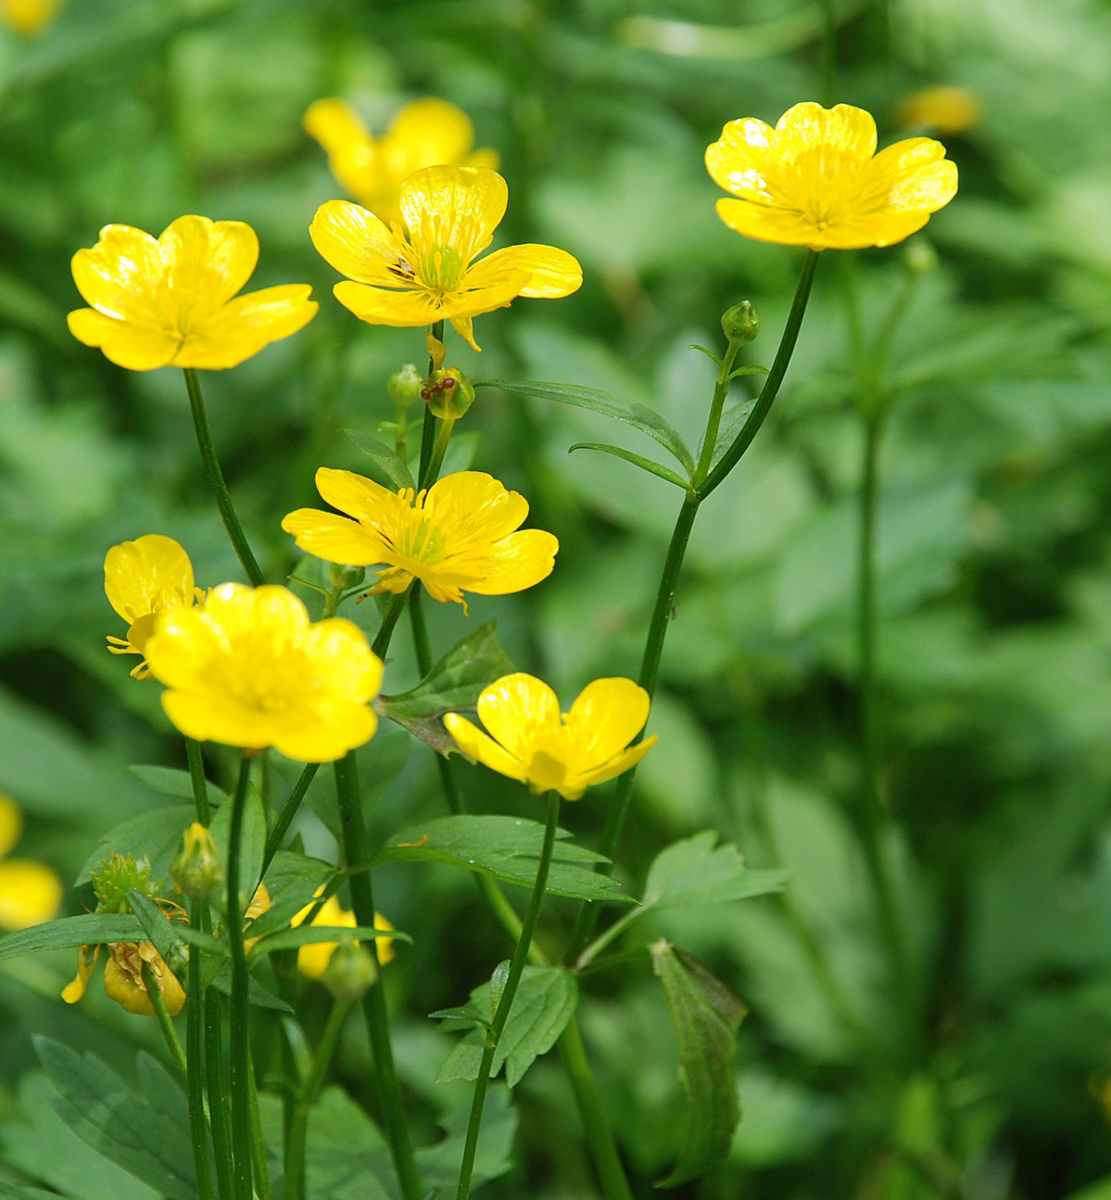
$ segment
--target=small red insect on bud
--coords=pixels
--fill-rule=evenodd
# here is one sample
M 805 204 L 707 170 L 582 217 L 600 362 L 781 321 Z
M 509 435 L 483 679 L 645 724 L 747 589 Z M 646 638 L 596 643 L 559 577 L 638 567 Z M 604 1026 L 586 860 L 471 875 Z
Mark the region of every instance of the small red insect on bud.
M 454 387 L 456 382 L 454 378 L 449 377 L 444 380 L 442 385 L 445 389 L 449 389 Z
M 422 389 L 420 394 L 421 394 L 422 399 L 426 400 L 430 399 L 431 393 L 428 389 Z

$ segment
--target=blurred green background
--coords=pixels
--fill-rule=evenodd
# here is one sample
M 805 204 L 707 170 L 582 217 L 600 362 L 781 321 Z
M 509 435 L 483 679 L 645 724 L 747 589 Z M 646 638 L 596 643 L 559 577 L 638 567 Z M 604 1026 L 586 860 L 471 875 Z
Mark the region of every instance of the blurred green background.
M 860 437 L 840 260 L 827 253 L 785 388 L 753 451 L 701 512 L 682 581 L 651 724 L 662 742 L 644 765 L 618 875 L 635 886 L 653 855 L 672 839 L 715 827 L 759 866 L 772 861 L 762 827 L 770 821 L 797 901 L 870 1035 L 867 1055 L 844 1040 L 775 897 L 654 919 L 655 928 L 704 960 L 751 1006 L 736 1065 L 745 1115 L 727 1164 L 676 1194 L 692 1200 L 1105 1200 L 1111 1196 L 1111 763 L 1111 468 L 1111 6 L 1099 0 L 838 0 L 836 99 L 869 108 L 889 142 L 903 96 L 939 82 L 971 88 L 984 110 L 971 129 L 942 137 L 961 171 L 961 193 L 918 237 L 937 252 L 894 339 L 888 378 L 902 389 L 883 448 L 879 555 L 884 778 L 898 830 L 890 847 L 920 969 L 926 1050 L 909 1050 L 886 980 L 863 863 L 846 815 L 859 786 L 852 586 Z M 585 287 L 563 302 L 522 301 L 477 323 L 481 357 L 449 335 L 448 356 L 475 377 L 557 380 L 599 386 L 655 406 L 696 443 L 713 386 L 713 366 L 688 344 L 720 345 L 719 312 L 748 297 L 764 321 L 747 361 L 770 363 L 798 272 L 798 252 L 742 240 L 718 222 L 701 154 L 730 118 L 774 119 L 795 101 L 821 98 L 821 6 L 800 0 L 363 0 L 71 0 L 36 38 L 0 29 L 0 780 L 27 815 L 17 854 L 50 862 L 68 882 L 107 828 L 166 799 L 125 771 L 126 764 L 185 765 L 151 685 L 134 684 L 102 639 L 124 631 L 103 597 L 101 563 L 109 545 L 155 531 L 183 542 L 202 586 L 240 577 L 200 471 L 180 372 L 126 373 L 69 338 L 64 314 L 80 304 L 67 260 L 111 221 L 158 231 L 183 212 L 249 221 L 263 245 L 253 286 L 311 281 L 322 311 L 303 333 L 205 382 L 212 424 L 240 515 L 271 579 L 296 565 L 280 516 L 314 500 L 315 466 L 368 467 L 338 429 L 373 431 L 392 415 L 384 380 L 403 361 L 424 362 L 421 331 L 363 327 L 329 296 L 335 276 L 311 248 L 306 228 L 318 203 L 342 194 L 300 118 L 319 96 L 348 97 L 378 133 L 407 98 L 451 99 L 474 118 L 478 145 L 496 147 L 511 191 L 503 241 L 554 241 L 582 260 Z M 651 442 L 583 411 L 481 391 L 447 464 L 488 470 L 530 498 L 533 523 L 560 536 L 556 574 L 529 593 L 429 611 L 437 654 L 491 616 L 514 663 L 552 681 L 566 700 L 598 674 L 634 674 L 679 493 L 619 461 L 566 450 L 576 440 L 611 440 L 650 454 Z M 74 1010 L 56 1000 L 73 964 L 60 954 L 0 967 L 0 1171 L 79 1200 L 149 1200 L 153 1192 L 94 1157 L 53 1115 L 29 1037 L 42 1031 L 105 1056 L 126 1074 L 136 1044 L 161 1052 L 154 1026 L 111 1005 L 98 987 Z M 456 1086 L 432 1082 L 449 1045 L 423 1014 L 462 1000 L 507 952 L 502 934 L 461 873 L 400 865 L 383 870 L 378 906 L 417 939 L 387 970 L 401 1069 L 426 1142 Z M 646 960 L 587 981 L 580 1018 L 619 1141 L 643 1196 L 675 1158 L 683 1103 L 664 998 Z M 567 1083 L 553 1054 L 516 1089 L 520 1120 L 512 1170 L 482 1195 L 570 1200 L 597 1194 Z M 382 731 L 376 836 L 443 808 L 429 754 L 400 731 Z M 857 274 L 869 328 L 875 330 L 907 279 L 906 246 L 858 255 Z M 460 763 L 456 773 L 474 810 L 535 813 L 519 788 Z M 350 1022 L 336 1075 L 358 1096 L 367 1085 L 362 1027 Z M 565 823 L 592 846 L 607 804 L 605 788 L 566 810 Z M 396 692 L 416 678 L 408 636 L 398 636 L 386 686 Z M 303 821 L 309 852 L 335 853 L 323 826 Z M 555 900 L 546 913 L 552 941 L 575 907 Z

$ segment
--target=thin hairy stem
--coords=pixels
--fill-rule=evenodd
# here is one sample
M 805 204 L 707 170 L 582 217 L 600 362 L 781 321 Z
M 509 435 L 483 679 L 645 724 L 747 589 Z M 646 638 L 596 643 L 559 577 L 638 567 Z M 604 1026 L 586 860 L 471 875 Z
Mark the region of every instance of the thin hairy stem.
M 244 907 L 240 893 L 240 867 L 242 832 L 249 777 L 250 758 L 244 753 L 241 760 L 231 816 L 226 874 L 226 929 L 231 961 L 230 1040 L 230 1082 L 233 1156 L 236 1200 L 252 1200 L 252 1164 L 253 1160 L 250 1071 L 248 986 L 249 977 L 243 933 Z

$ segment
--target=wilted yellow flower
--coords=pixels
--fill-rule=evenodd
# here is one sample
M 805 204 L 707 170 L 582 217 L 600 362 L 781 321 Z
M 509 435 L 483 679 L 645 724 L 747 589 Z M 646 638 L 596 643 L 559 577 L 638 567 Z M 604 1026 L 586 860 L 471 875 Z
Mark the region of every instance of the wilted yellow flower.
M 816 103 L 801 103 L 786 111 L 774 129 L 754 118 L 737 119 L 724 127 L 721 139 L 706 149 L 706 166 L 714 181 L 739 199 L 718 199 L 717 212 L 728 227 L 756 240 L 821 249 L 893 245 L 925 226 L 931 214 L 946 205 L 957 192 L 957 167 L 945 158 L 945 147 L 930 138 L 911 138 L 897 143 L 876 154 L 876 125 L 869 112 L 844 104 L 827 110 Z
M 16 32 L 26 36 L 34 36 L 43 31 L 52 21 L 60 6 L 60 0 L 0 0 L 0 19 Z
M 128 369 L 147 370 L 169 365 L 187 368 L 220 369 L 234 367 L 277 340 L 297 332 L 312 319 L 318 308 L 308 285 L 286 285 L 267 288 L 235 298 L 253 272 L 259 256 L 258 238 L 251 226 L 239 221 L 215 221 L 191 215 L 178 218 L 157 238 L 128 225 L 107 225 L 94 248 L 79 250 L 72 259 L 72 274 L 82 296 L 91 307 L 69 313 L 69 330 L 81 343 L 100 348 L 110 361 Z
M 170 1016 L 175 1016 L 183 1009 L 186 999 L 185 992 L 176 976 L 169 968 L 151 942 L 146 941 L 139 943 L 116 943 L 108 945 L 109 956 L 104 973 L 104 983 L 106 994 L 129 1012 L 139 1015 L 155 1015 L 142 974 L 142 966 L 146 962 Z
M 417 170 L 401 185 L 399 201 L 402 225 L 386 222 L 359 205 L 336 199 L 319 207 L 309 230 L 316 249 L 346 280 L 334 286 L 335 297 L 359 318 L 371 324 L 419 328 L 445 319 L 477 350 L 472 331 L 472 318 L 510 304 L 515 297 L 559 298 L 578 290 L 583 278 L 580 265 L 570 254 L 553 246 L 531 244 L 502 248 L 476 262 L 475 257 L 489 245 L 508 204 L 506 181 L 492 169 L 440 165 Z
M 524 783 L 536 794 L 553 789 L 569 800 L 579 799 L 588 787 L 604 782 L 635 766 L 656 743 L 656 735 L 630 746 L 648 719 L 650 704 L 648 693 L 628 678 L 603 678 L 588 685 L 575 700 L 569 713 L 561 715 L 558 697 L 546 683 L 530 675 L 516 672 L 499 680 L 482 691 L 477 704 L 478 715 L 491 736 L 457 713 L 449 713 L 444 721 L 460 752 L 497 772 Z
M 320 468 L 315 477 L 321 498 L 348 517 L 314 509 L 299 509 L 285 516 L 281 527 L 295 537 L 298 548 L 328 561 L 359 566 L 383 565 L 375 591 L 404 592 L 415 577 L 437 601 L 465 603 L 464 594 L 503 595 L 523 590 L 545 579 L 552 571 L 558 542 L 554 535 L 540 530 L 519 530 L 530 509 L 526 500 L 486 473 L 469 471 L 450 474 L 418 494 L 408 487 L 395 493 L 367 478 L 348 471 Z
M 953 86 L 940 85 L 915 91 L 902 99 L 896 108 L 895 119 L 899 126 L 909 128 L 929 128 L 943 134 L 960 135 L 979 123 L 983 113 L 983 105 L 978 95 L 969 89 Z
M 341 617 L 312 623 L 303 603 L 284 586 L 249 587 L 228 582 L 210 591 L 203 605 L 163 612 L 145 649 L 151 674 L 168 687 L 161 700 L 170 719 L 185 736 L 256 750 L 271 746 L 292 758 L 308 762 L 332 761 L 372 738 L 378 720 L 369 706 L 381 683 L 382 664 L 357 626 Z
M 142 655 L 158 614 L 175 609 L 191 607 L 204 599 L 204 590 L 195 587 L 193 569 L 187 553 L 178 542 L 166 536 L 153 534 L 114 546 L 107 553 L 104 564 L 106 595 L 114 610 L 129 626 L 126 639 L 108 635 L 108 651 L 118 655 L 133 654 Z M 130 673 L 133 678 L 144 679 L 150 674 L 144 659 Z
M 399 220 L 398 196 L 403 181 L 417 169 L 442 164 L 494 168 L 498 167 L 498 155 L 491 149 L 474 150 L 474 128 L 468 115 L 454 105 L 434 97 L 412 101 L 398 110 L 381 139 L 376 140 L 354 108 L 342 99 L 326 98 L 313 103 L 304 116 L 305 129 L 327 152 L 331 171 L 344 190 L 385 220 Z
M 316 979 L 322 978 L 339 943 L 314 943 L 301 946 L 298 951 L 298 969 L 307 976 Z M 311 924 L 320 926 L 354 928 L 358 923 L 353 912 L 342 907 L 337 897 L 332 895 L 322 906 Z M 394 959 L 393 939 L 381 938 L 376 941 L 379 965 L 385 965 Z M 374 928 L 391 931 L 394 927 L 381 913 L 375 913 Z M 310 903 L 293 918 L 291 925 L 296 927 L 302 924 L 314 907 Z M 322 887 L 316 894 L 323 892 Z
M 19 840 L 23 825 L 22 813 L 9 795 L 0 792 L 0 861 L 0 891 L 0 930 L 13 931 L 30 927 L 52 919 L 59 910 L 63 895 L 62 884 L 55 872 L 45 865 L 34 861 L 5 858 Z

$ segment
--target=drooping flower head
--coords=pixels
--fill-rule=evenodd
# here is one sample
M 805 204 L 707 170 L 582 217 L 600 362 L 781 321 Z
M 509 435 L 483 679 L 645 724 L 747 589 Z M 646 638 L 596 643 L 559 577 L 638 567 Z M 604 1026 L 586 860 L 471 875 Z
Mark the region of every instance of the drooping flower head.
M 339 184 L 356 200 L 387 221 L 400 220 L 399 193 L 403 181 L 418 169 L 442 164 L 494 168 L 498 167 L 498 154 L 490 149 L 474 150 L 474 128 L 468 115 L 451 103 L 431 97 L 409 102 L 396 112 L 383 136 L 376 140 L 354 108 L 342 99 L 330 98 L 315 101 L 304 116 L 304 128 L 327 152 L 330 169 Z
M 168 365 L 191 368 L 222 369 L 236 366 L 275 341 L 297 332 L 313 318 L 318 308 L 308 285 L 282 285 L 236 297 L 255 269 L 260 249 L 252 227 L 239 221 L 214 221 L 193 215 L 177 218 L 158 238 L 125 224 L 103 227 L 96 246 L 76 252 L 71 267 L 78 290 L 91 307 L 69 313 L 69 331 L 85 345 L 99 347 L 111 362 L 131 370 L 149 370 Z
M 298 967 L 302 974 L 314 979 L 323 978 L 338 942 L 312 943 L 301 946 L 298 951 Z M 331 896 L 321 907 L 311 924 L 327 927 L 355 928 L 358 923 L 353 912 L 343 908 L 337 896 Z M 381 938 L 376 941 L 378 964 L 385 965 L 395 957 L 392 938 Z M 309 904 L 290 921 L 293 927 L 301 926 L 315 905 Z M 391 931 L 394 927 L 381 913 L 375 913 L 374 925 L 376 929 Z
M 800 103 L 788 110 L 773 128 L 754 118 L 737 119 L 724 127 L 721 139 L 706 149 L 706 166 L 713 180 L 737 199 L 718 199 L 717 212 L 728 227 L 756 240 L 821 249 L 848 249 L 895 244 L 923 227 L 932 213 L 945 206 L 957 192 L 957 167 L 945 158 L 945 147 L 925 137 L 903 140 L 876 154 L 877 136 L 875 122 L 867 111 L 844 104 L 828 110 L 815 103 Z
M 382 683 L 382 663 L 370 648 L 362 631 L 350 621 L 336 617 L 313 624 L 303 603 L 285 587 L 249 587 L 229 582 L 210 591 L 203 605 L 169 611 L 159 617 L 145 650 L 151 674 L 168 687 L 161 700 L 172 723 L 188 737 L 251 749 L 274 748 L 292 758 L 307 762 L 333 761 L 372 738 L 378 720 L 369 705 Z
M 327 262 L 348 279 L 334 286 L 335 297 L 359 318 L 371 324 L 404 327 L 426 327 L 445 319 L 477 350 L 472 331 L 473 317 L 509 305 L 515 297 L 558 298 L 576 291 L 582 282 L 581 266 L 570 254 L 553 246 L 529 244 L 504 248 L 475 261 L 488 245 L 507 208 L 508 192 L 504 179 L 491 169 L 440 165 L 427 167 L 411 174 L 401 186 L 399 200 L 401 223 L 389 223 L 359 205 L 335 199 L 320 206 L 309 229 L 314 245 Z
M 16 32 L 26 37 L 32 37 L 42 33 L 53 20 L 60 6 L 61 0 L 0 0 L 0 20 Z
M 23 819 L 19 808 L 7 793 L 0 793 L 0 896 L 0 930 L 13 931 L 26 928 L 51 920 L 57 913 L 61 905 L 63 894 L 62 884 L 56 873 L 46 865 L 34 861 L 6 857 L 18 842 L 23 828 Z
M 630 746 L 648 719 L 650 700 L 646 691 L 627 678 L 603 678 L 595 681 L 582 690 L 568 713 L 561 714 L 558 698 L 547 684 L 529 674 L 517 673 L 503 677 L 482 691 L 476 708 L 487 734 L 458 713 L 448 713 L 444 723 L 462 753 L 501 774 L 526 784 L 536 794 L 554 789 L 567 800 L 579 799 L 587 788 L 613 778 L 636 765 L 656 743 L 656 735 Z
M 299 509 L 285 516 L 281 528 L 293 535 L 299 548 L 327 561 L 355 566 L 383 565 L 375 591 L 403 592 L 416 577 L 435 600 L 465 603 L 464 594 L 503 595 L 527 589 L 550 575 L 559 543 L 553 534 L 540 530 L 519 530 L 530 509 L 526 500 L 486 473 L 466 471 L 448 475 L 418 494 L 408 487 L 395 493 L 367 478 L 348 471 L 320 468 L 315 479 L 322 499 L 347 516 L 314 509 Z
M 114 610 L 129 626 L 126 639 L 108 635 L 108 651 L 118 655 L 135 654 L 141 656 L 152 633 L 157 615 L 174 609 L 191 607 L 204 599 L 204 591 L 194 586 L 193 568 L 187 553 L 174 538 L 153 534 L 114 546 L 106 554 L 104 566 L 106 595 Z M 133 678 L 144 679 L 150 674 L 144 659 L 130 673 Z

